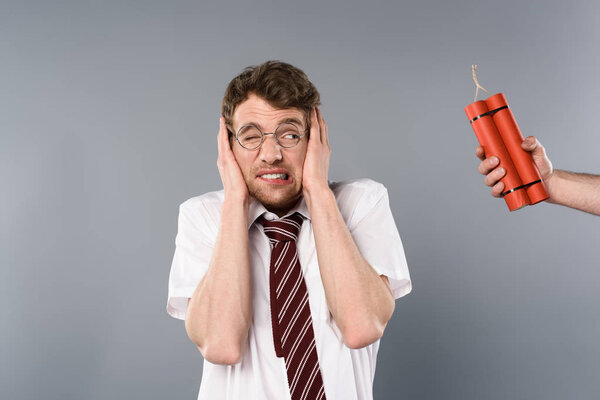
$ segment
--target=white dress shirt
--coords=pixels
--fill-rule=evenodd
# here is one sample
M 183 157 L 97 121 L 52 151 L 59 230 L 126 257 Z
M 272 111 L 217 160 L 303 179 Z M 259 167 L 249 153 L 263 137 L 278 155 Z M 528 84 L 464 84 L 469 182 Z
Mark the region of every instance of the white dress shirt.
M 242 399 L 247 400 L 281 400 L 290 399 L 284 358 L 276 357 L 272 335 L 269 298 L 270 245 L 262 226 L 255 221 L 262 213 L 270 221 L 278 216 L 269 212 L 257 200 L 250 205 L 248 223 L 253 311 L 253 316 L 242 362 L 234 365 L 217 365 L 204 360 L 202 380 L 198 400 Z M 360 349 L 351 349 L 343 343 L 343 338 L 328 308 L 321 279 L 310 216 L 303 198 L 288 215 L 298 212 L 305 217 L 297 241 L 298 254 L 307 288 L 319 363 L 327 399 L 360 400 L 372 399 L 372 389 L 379 341 Z M 340 211 L 361 254 L 379 275 L 387 276 L 396 299 L 411 292 L 411 282 L 402 244 L 391 213 L 386 187 L 367 178 L 349 181 L 330 183 Z M 176 247 L 169 278 L 167 312 L 175 318 L 185 319 L 187 303 L 208 268 L 219 229 L 224 194 L 222 190 L 189 199 L 180 205 Z

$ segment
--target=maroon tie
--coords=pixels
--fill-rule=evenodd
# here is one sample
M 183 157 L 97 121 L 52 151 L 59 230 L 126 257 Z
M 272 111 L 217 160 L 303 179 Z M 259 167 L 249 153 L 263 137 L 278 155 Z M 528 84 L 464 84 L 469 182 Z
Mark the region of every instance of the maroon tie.
M 264 232 L 268 236 L 271 246 L 270 277 L 270 293 L 271 315 L 275 352 L 278 357 L 284 357 L 287 373 L 289 387 L 292 400 L 313 400 L 326 399 L 316 348 L 307 291 L 296 249 L 296 241 L 302 222 L 301 214 L 296 213 L 291 216 L 268 222 L 263 216 L 258 220 L 264 227 Z

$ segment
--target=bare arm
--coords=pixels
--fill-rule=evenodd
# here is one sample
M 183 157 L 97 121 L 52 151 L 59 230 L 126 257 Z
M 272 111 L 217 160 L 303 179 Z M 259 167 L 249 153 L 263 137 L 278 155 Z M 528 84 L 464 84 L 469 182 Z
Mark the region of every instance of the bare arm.
M 547 202 L 566 206 L 597 215 L 600 215 L 600 176 L 582 173 L 577 173 L 554 169 L 550 160 L 547 156 L 544 147 L 535 137 L 531 136 L 523 140 L 522 149 L 531 152 L 534 161 L 545 183 L 550 197 Z M 498 181 L 506 174 L 504 168 L 496 168 L 499 162 L 496 157 L 485 158 L 483 147 L 478 146 L 475 153 L 481 161 L 478 168 L 479 172 L 485 176 L 484 183 L 492 188 L 491 195 L 499 198 L 504 188 L 504 184 Z
M 382 336 L 386 325 L 393 313 L 395 304 L 389 284 L 386 277 L 380 277 L 361 255 L 340 213 L 333 193 L 327 183 L 327 172 L 330 154 L 326 125 L 319 112 L 314 111 L 311 120 L 311 135 L 304 168 L 303 189 L 312 222 L 320 271 L 329 309 L 344 338 L 346 345 L 351 348 L 361 348 L 374 342 Z
M 190 338 L 197 346 L 206 360 L 216 364 L 234 364 L 239 362 L 243 356 L 252 315 L 251 289 L 247 218 L 248 218 L 249 198 L 246 186 L 236 161 L 229 146 L 222 118 L 218 137 L 219 147 L 218 167 L 225 190 L 225 198 L 221 215 L 221 225 L 209 267 L 188 303 L 185 322 L 186 330 Z
M 324 190 L 307 200 L 313 228 L 321 276 L 329 308 L 335 321 L 343 335 L 346 345 L 351 348 L 361 348 L 373 343 L 383 335 L 386 324 L 393 314 L 395 303 L 387 278 L 382 279 L 361 255 L 340 213 L 333 192 Z
M 562 205 L 573 208 L 596 215 L 600 215 L 600 176 L 582 173 L 577 173 L 555 169 L 552 178 L 548 188 L 550 195 L 548 202 Z

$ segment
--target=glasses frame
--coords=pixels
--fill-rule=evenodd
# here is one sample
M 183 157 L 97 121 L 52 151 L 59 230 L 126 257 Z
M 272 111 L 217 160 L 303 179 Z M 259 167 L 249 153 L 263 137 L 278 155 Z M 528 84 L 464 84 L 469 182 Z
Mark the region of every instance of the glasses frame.
M 254 150 L 259 149 L 262 145 L 265 139 L 265 135 L 273 135 L 275 141 L 280 147 L 285 148 L 293 148 L 297 146 L 302 138 L 310 131 L 310 128 L 307 128 L 303 131 L 295 124 L 291 122 L 281 122 L 276 128 L 274 132 L 263 132 L 259 127 L 252 123 L 246 124 L 239 128 L 236 134 L 234 135 L 231 129 L 228 129 L 230 135 L 233 136 L 238 143 L 241 147 L 247 150 Z M 276 133 L 280 127 L 285 124 L 290 125 L 295 127 L 299 134 L 299 138 L 297 143 L 292 146 L 283 146 L 279 141 L 277 137 Z M 261 134 L 261 141 L 256 147 L 252 148 L 245 147 L 240 141 L 238 137 L 242 129 L 247 128 L 245 127 L 251 126 L 257 129 Z

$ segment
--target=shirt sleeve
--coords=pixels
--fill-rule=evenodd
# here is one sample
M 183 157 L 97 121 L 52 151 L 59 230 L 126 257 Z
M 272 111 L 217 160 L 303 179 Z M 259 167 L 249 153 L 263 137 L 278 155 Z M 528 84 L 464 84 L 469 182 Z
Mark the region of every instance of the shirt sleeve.
M 350 231 L 361 254 L 365 259 L 375 270 L 378 274 L 387 276 L 395 299 L 405 296 L 412 290 L 412 286 L 402 242 L 394 221 L 389 202 L 387 190 L 383 185 L 374 182 L 377 187 L 367 195 L 363 196 L 359 201 L 364 203 L 359 208 L 365 211 L 358 217 L 358 221 L 350 226 Z M 378 193 L 374 197 L 373 193 Z
M 175 242 L 176 246 L 169 277 L 167 308 L 168 314 L 175 318 L 185 320 L 188 299 L 191 298 L 198 284 L 208 269 L 215 243 L 214 238 L 210 238 L 209 229 L 205 228 L 208 222 L 198 208 L 202 206 L 199 202 L 192 203 L 188 201 L 179 206 L 178 229 Z

